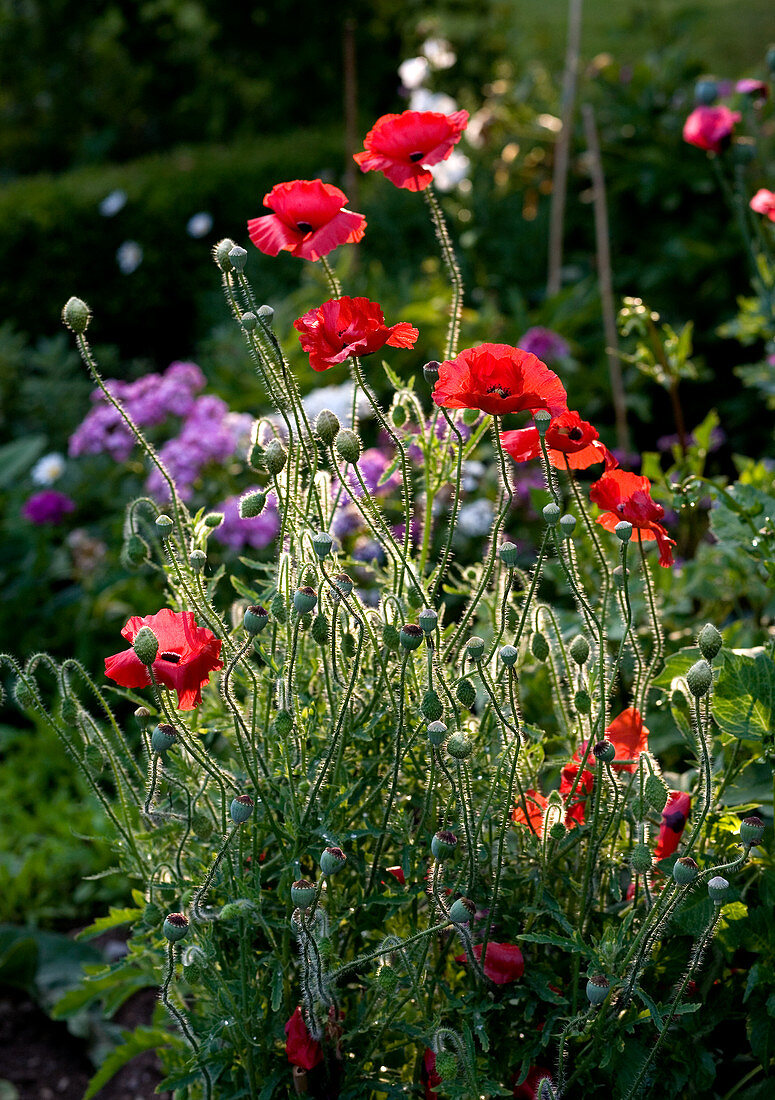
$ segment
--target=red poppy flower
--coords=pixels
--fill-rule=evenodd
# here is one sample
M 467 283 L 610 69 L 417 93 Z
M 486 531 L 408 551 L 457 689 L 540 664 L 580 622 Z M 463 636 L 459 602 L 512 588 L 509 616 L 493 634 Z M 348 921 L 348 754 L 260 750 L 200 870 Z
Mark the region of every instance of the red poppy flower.
M 729 140 L 735 124 L 740 121 L 742 116 L 739 112 L 734 112 L 725 106 L 697 106 L 686 119 L 683 129 L 683 137 L 686 142 L 705 150 L 719 153 Z
M 559 469 L 566 469 L 566 464 L 574 469 L 585 469 L 596 463 L 605 462 L 606 470 L 617 467 L 617 461 L 605 445 L 600 442 L 598 433 L 592 424 L 582 420 L 577 412 L 568 410 L 552 418 L 546 433 L 546 443 L 550 464 Z M 539 434 L 535 425 L 524 429 L 502 432 L 501 438 L 504 448 L 516 462 L 525 462 L 539 457 L 541 453 Z
M 524 1081 L 520 1084 L 514 1086 L 513 1097 L 519 1100 L 537 1100 L 538 1096 L 538 1087 L 541 1081 L 545 1078 L 551 1079 L 551 1075 L 549 1071 L 539 1066 L 532 1066 L 529 1071 Z
M 323 1051 L 320 1043 L 311 1037 L 299 1006 L 285 1025 L 286 1041 L 286 1054 L 289 1062 L 309 1071 L 323 1061 Z
M 564 766 L 561 773 L 560 793 L 566 801 L 566 809 L 565 822 L 566 828 L 571 828 L 576 824 L 583 824 L 585 819 L 585 803 L 594 786 L 594 774 L 585 768 L 574 793 L 572 802 L 568 805 L 568 798 L 579 770 L 583 747 L 576 750 L 573 760 Z
M 434 178 L 428 168 L 446 159 L 459 139 L 468 122 L 468 114 L 464 109 L 449 115 L 435 112 L 406 111 L 401 114 L 388 114 L 379 118 L 364 140 L 364 151 L 353 156 L 363 172 L 380 170 L 396 187 L 418 192 L 425 189 Z
M 484 973 L 494 984 L 507 984 L 522 977 L 524 970 L 524 960 L 521 950 L 514 944 L 489 942 L 485 956 Z M 475 945 L 472 950 L 478 961 L 481 957 L 482 945 Z M 455 962 L 466 963 L 466 955 L 462 954 L 455 957 Z
M 274 257 L 283 249 L 295 256 L 314 261 L 327 254 L 341 244 L 358 242 L 362 239 L 366 224 L 364 216 L 346 209 L 347 197 L 340 189 L 318 179 L 313 181 L 297 180 L 278 184 L 264 197 L 263 205 L 271 209 L 273 213 L 249 220 L 247 224 L 251 241 L 264 253 Z
M 196 626 L 194 615 L 190 612 L 175 612 L 166 608 L 153 615 L 131 617 L 122 630 L 122 634 L 131 644 L 142 627 L 148 626 L 157 638 L 159 645 L 158 655 L 152 666 L 157 681 L 164 686 L 177 692 L 179 710 L 192 710 L 201 704 L 201 688 L 207 684 L 211 672 L 223 668 L 223 662 L 219 659 L 222 643 L 209 629 Z M 105 659 L 105 674 L 124 688 L 137 688 L 149 686 L 151 682 L 147 667 L 137 657 L 132 647 Z
M 649 730 L 643 723 L 640 713 L 636 708 L 627 708 L 610 723 L 606 730 L 607 737 L 615 746 L 617 759 L 637 759 L 641 752 L 646 751 L 648 744 Z M 632 773 L 636 772 L 637 764 L 626 764 L 614 763 L 613 767 L 617 770 Z
M 413 347 L 419 334 L 417 329 L 405 321 L 386 327 L 383 312 L 379 304 L 363 297 L 331 299 L 294 321 L 294 326 L 299 332 L 302 349 L 310 355 L 310 365 L 314 371 L 322 371 L 341 363 L 347 358 L 372 354 L 385 346 L 405 348 Z
M 392 875 L 402 886 L 405 885 L 405 875 L 403 869 L 399 866 L 386 868 L 386 872 Z
M 687 822 L 691 806 L 691 797 L 687 792 L 671 791 L 666 804 L 662 812 L 662 818 L 657 845 L 655 851 L 655 859 L 659 860 L 667 858 L 675 852 Z
M 775 193 L 766 189 L 762 188 L 750 199 L 749 205 L 752 210 L 765 216 L 770 220 L 775 222 Z
M 464 350 L 454 360 L 441 362 L 432 400 L 438 405 L 447 408 L 476 408 L 495 415 L 528 410 L 548 409 L 552 415 L 557 415 L 567 410 L 567 394 L 558 376 L 532 354 L 508 345 L 485 343 L 475 348 Z
M 604 510 L 604 514 L 598 517 L 597 523 L 612 532 L 620 521 L 625 520 L 638 530 L 640 538 L 645 541 L 656 539 L 660 553 L 659 564 L 666 567 L 674 564 L 670 547 L 676 545 L 674 540 L 670 539 L 664 527 L 658 522 L 664 515 L 664 509 L 650 497 L 650 481 L 647 477 L 616 469 L 605 473 L 590 489 L 590 499 Z
M 539 792 L 533 789 L 526 789 L 525 794 L 525 803 L 527 807 L 527 818 L 519 802 L 516 803 L 512 814 L 512 819 L 515 823 L 526 825 L 530 824 L 536 836 L 540 838 L 542 834 L 544 812 L 548 802 L 547 798 Z
M 436 1054 L 430 1048 L 426 1048 L 424 1053 L 421 1071 L 421 1078 L 424 1085 L 425 1093 L 425 1100 L 438 1100 L 438 1095 L 433 1089 L 444 1082 L 436 1070 Z

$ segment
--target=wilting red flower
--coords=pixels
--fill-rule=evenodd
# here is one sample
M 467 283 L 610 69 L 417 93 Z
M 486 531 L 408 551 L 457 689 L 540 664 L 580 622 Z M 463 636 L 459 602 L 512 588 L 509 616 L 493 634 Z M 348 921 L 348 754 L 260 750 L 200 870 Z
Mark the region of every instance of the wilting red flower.
M 749 205 L 752 210 L 768 217 L 768 219 L 775 222 L 775 193 L 766 189 L 762 188 L 751 199 Z
M 671 791 L 666 804 L 662 812 L 662 820 L 659 832 L 658 842 L 655 851 L 655 859 L 659 860 L 667 858 L 675 852 L 687 822 L 691 806 L 691 797 L 687 792 Z
M 623 759 L 635 760 L 648 746 L 649 729 L 643 724 L 641 715 L 636 708 L 627 708 L 610 723 L 606 730 L 607 737 L 614 744 L 617 759 Z M 637 765 L 614 763 L 613 767 L 617 770 L 632 773 L 636 771 Z
M 405 885 L 405 875 L 403 869 L 399 866 L 386 868 L 386 872 L 392 875 L 402 886 Z
M 524 960 L 521 950 L 514 944 L 489 942 L 485 955 L 484 973 L 494 984 L 507 984 L 522 977 L 524 970 Z M 472 949 L 477 960 L 481 959 L 482 945 L 476 945 Z M 466 955 L 462 954 L 455 957 L 455 962 L 466 963 Z
M 594 775 L 590 770 L 584 769 L 573 796 L 573 801 L 568 804 L 568 799 L 580 767 L 580 761 L 583 754 L 583 747 L 576 750 L 573 760 L 564 766 L 561 773 L 560 793 L 566 802 L 565 826 L 570 829 L 575 824 L 583 824 L 585 819 L 585 803 L 594 786 Z
M 683 137 L 686 142 L 705 150 L 719 153 L 730 139 L 734 125 L 741 120 L 741 114 L 730 110 L 725 106 L 697 106 L 686 119 L 683 129 Z
M 438 1095 L 433 1089 L 444 1082 L 436 1070 L 436 1054 L 430 1048 L 426 1048 L 424 1053 L 421 1071 L 421 1077 L 425 1090 L 425 1100 L 438 1100 Z
M 525 794 L 525 803 L 527 807 L 527 818 L 519 800 L 515 805 L 512 815 L 512 819 L 516 824 L 530 825 L 537 837 L 541 838 L 543 826 L 543 816 L 548 800 L 543 794 L 533 789 L 526 789 Z
M 192 710 L 201 704 L 201 688 L 207 684 L 211 672 L 223 668 L 223 662 L 219 659 L 222 643 L 209 629 L 196 626 L 194 614 L 190 612 L 175 612 L 166 608 L 153 615 L 131 617 L 122 630 L 121 635 L 132 643 L 143 626 L 149 627 L 157 638 L 159 645 L 158 655 L 152 666 L 155 677 L 159 683 L 177 692 L 179 710 Z M 151 682 L 148 670 L 131 648 L 105 659 L 105 674 L 124 688 L 137 688 L 149 686 Z
M 538 1092 L 538 1086 L 541 1080 L 545 1078 L 551 1079 L 551 1075 L 549 1071 L 539 1066 L 532 1066 L 529 1071 L 524 1081 L 520 1084 L 514 1086 L 513 1097 L 519 1100 L 537 1100 Z
M 606 470 L 617 467 L 617 461 L 605 445 L 600 442 L 598 433 L 592 424 L 582 420 L 577 412 L 568 410 L 552 418 L 546 433 L 546 445 L 550 464 L 559 469 L 565 469 L 567 465 L 575 469 L 585 469 L 596 463 L 605 462 Z M 535 425 L 524 429 L 502 432 L 501 438 L 504 448 L 516 462 L 525 462 L 539 457 L 541 453 L 539 434 Z
M 314 371 L 322 371 L 341 363 L 347 358 L 372 354 L 385 346 L 405 348 L 413 347 L 419 334 L 417 329 L 404 321 L 391 326 L 386 326 L 383 312 L 379 304 L 364 297 L 345 297 L 332 299 L 313 309 L 294 322 L 294 326 L 299 332 L 302 349 L 310 355 L 310 365 Z
M 323 1051 L 319 1042 L 312 1038 L 309 1032 L 300 1007 L 297 1007 L 285 1026 L 286 1040 L 286 1053 L 289 1062 L 309 1071 L 323 1061 Z
M 666 567 L 674 564 L 670 547 L 675 545 L 674 540 L 670 539 L 664 527 L 658 522 L 664 515 L 664 509 L 651 498 L 649 478 L 617 469 L 606 473 L 590 487 L 590 499 L 606 511 L 596 521 L 607 530 L 612 532 L 620 521 L 625 520 L 638 530 L 640 538 L 645 541 L 656 539 L 660 553 L 659 564 Z
M 466 126 L 469 115 L 464 109 L 449 115 L 435 112 L 406 111 L 401 114 L 388 114 L 379 118 L 364 140 L 364 151 L 353 156 L 363 172 L 380 170 L 396 187 L 413 191 L 422 191 L 431 183 L 433 176 L 427 168 L 447 159 Z
M 340 189 L 318 180 L 296 180 L 278 184 L 264 197 L 263 202 L 273 213 L 249 220 L 247 224 L 251 241 L 264 253 L 273 256 L 285 250 L 295 256 L 314 261 L 327 254 L 341 244 L 358 242 L 362 239 L 366 224 L 364 216 L 346 209 L 347 197 Z
M 495 415 L 528 410 L 548 409 L 553 416 L 567 410 L 567 394 L 558 376 L 532 354 L 508 345 L 485 343 L 475 348 L 464 350 L 454 360 L 441 362 L 432 400 L 438 405 L 447 408 L 476 408 Z

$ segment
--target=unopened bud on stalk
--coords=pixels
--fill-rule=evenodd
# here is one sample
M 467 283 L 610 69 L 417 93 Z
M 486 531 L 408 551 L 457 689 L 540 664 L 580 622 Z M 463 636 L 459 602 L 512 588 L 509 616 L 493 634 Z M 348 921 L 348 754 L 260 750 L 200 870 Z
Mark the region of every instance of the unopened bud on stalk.
M 189 566 L 195 574 L 200 574 L 203 570 L 207 560 L 205 552 L 200 549 L 193 549 L 189 556 Z
M 682 857 L 677 859 L 673 867 L 672 872 L 673 878 L 677 885 L 688 885 L 696 878 L 699 871 L 698 865 L 692 857 Z
M 563 537 L 570 539 L 574 534 L 577 522 L 576 517 L 569 513 L 566 513 L 560 517 L 559 524 Z
M 274 723 L 274 730 L 277 735 L 281 737 L 287 736 L 293 728 L 293 718 L 290 712 L 285 709 L 278 710 Z
M 456 690 L 456 695 L 459 702 L 468 710 L 472 710 L 475 704 L 477 694 L 476 689 L 470 680 L 464 678 L 458 684 Z
M 406 599 L 409 606 L 414 610 L 418 610 L 423 607 L 424 599 L 422 592 L 413 586 L 410 586 L 406 595 Z
M 257 490 L 246 494 L 240 499 L 239 506 L 239 515 L 241 519 L 247 519 L 254 518 L 260 515 L 265 506 L 267 497 L 265 492 L 261 490 Z
M 509 568 L 514 568 L 517 564 L 519 556 L 519 552 L 517 546 L 510 541 L 506 541 L 501 546 L 498 552 L 500 560 Z
M 247 821 L 252 815 L 254 807 L 254 801 L 249 795 L 245 794 L 235 797 L 232 801 L 230 807 L 230 815 L 233 821 L 237 824 L 241 824 Z
M 387 623 L 383 625 L 382 634 L 383 643 L 389 651 L 396 652 L 401 646 L 401 638 L 399 630 L 392 623 Z
M 765 829 L 764 821 L 756 815 L 744 818 L 740 825 L 739 831 L 741 842 L 748 847 L 758 846 L 761 842 Z
M 429 723 L 427 730 L 428 738 L 431 745 L 436 746 L 443 744 L 447 734 L 447 727 L 440 719 Z
M 177 739 L 174 727 L 168 724 L 161 724 L 156 726 L 151 736 L 151 746 L 153 751 L 158 754 L 166 752 L 175 744 Z
M 518 650 L 513 646 L 508 644 L 500 648 L 499 656 L 504 665 L 508 668 L 512 668 L 514 665 L 518 657 Z
M 323 409 L 318 415 L 315 421 L 315 428 L 320 438 L 326 446 L 330 446 L 336 437 L 341 427 L 339 419 L 334 412 L 328 409 Z
M 346 573 L 342 573 L 337 575 L 333 578 L 333 582 L 336 588 L 344 597 L 348 597 L 352 592 L 354 586 L 351 578 Z
M 258 318 L 266 325 L 271 325 L 274 317 L 274 308 L 266 304 L 262 304 L 257 311 Z
M 426 721 L 433 722 L 440 720 L 443 715 L 443 707 L 439 695 L 434 689 L 430 688 L 425 692 L 421 705 L 421 712 Z
M 247 258 L 247 251 L 236 244 L 228 253 L 228 258 L 231 262 L 235 270 L 239 272 L 243 272 Z
M 427 634 L 432 634 L 436 629 L 438 622 L 438 614 L 433 608 L 424 608 L 420 613 L 418 617 L 418 622 L 422 630 Z
M 133 643 L 133 647 L 135 654 L 144 665 L 149 666 L 153 664 L 157 657 L 159 648 L 159 641 L 149 626 L 143 626 L 138 632 Z
M 545 435 L 551 422 L 551 415 L 546 409 L 539 409 L 534 414 L 534 422 L 540 436 L 542 439 Z
M 625 520 L 622 520 L 616 524 L 614 530 L 616 535 L 623 544 L 627 543 L 631 540 L 633 528 L 631 523 Z
M 240 319 L 240 322 L 245 331 L 250 332 L 254 331 L 258 323 L 258 319 L 253 311 L 248 311 L 243 313 Z
M 343 868 L 346 862 L 347 858 L 344 852 L 338 847 L 326 847 L 320 857 L 320 865 L 321 871 L 324 876 L 331 876 Z
M 661 813 L 665 806 L 669 795 L 669 791 L 667 785 L 661 777 L 651 772 L 647 778 L 644 785 L 644 795 L 646 800 L 655 811 Z
M 319 532 L 313 536 L 312 541 L 313 549 L 315 554 L 319 560 L 324 560 L 331 552 L 333 544 L 333 539 L 327 532 Z
M 78 707 L 76 702 L 71 696 L 65 696 L 62 700 L 62 705 L 61 712 L 63 722 L 70 726 L 74 726 L 77 722 L 78 718 Z
M 690 691 L 696 698 L 700 698 L 708 693 L 712 685 L 712 669 L 708 662 L 703 658 L 695 663 L 686 673 L 686 682 Z
M 216 263 L 224 273 L 229 273 L 233 271 L 233 265 L 229 257 L 230 252 L 235 246 L 235 242 L 229 238 L 224 238 L 215 245 L 213 249 L 213 256 Z
M 257 635 L 264 629 L 269 620 L 269 613 L 262 605 L 252 605 L 247 608 L 244 615 L 243 625 L 246 632 L 250 635 Z
M 531 640 L 531 652 L 536 659 L 543 662 L 548 658 L 550 651 L 546 637 L 539 630 L 533 633 Z
M 330 640 L 330 636 L 328 620 L 323 612 L 318 612 L 313 621 L 311 631 L 311 635 L 315 643 L 321 646 L 326 646 Z
M 306 614 L 310 612 L 315 608 L 317 601 L 317 595 L 314 589 L 308 585 L 297 589 L 294 593 L 293 602 L 295 611 L 300 615 Z
M 473 636 L 466 642 L 466 655 L 469 660 L 476 662 L 480 661 L 483 657 L 485 646 L 484 640 L 478 636 Z
M 463 760 L 467 758 L 472 754 L 474 746 L 472 740 L 463 733 L 458 731 L 452 734 L 447 743 L 447 751 L 454 759 Z
M 548 527 L 553 528 L 558 524 L 561 512 L 559 507 L 555 502 L 551 502 L 543 507 L 543 517 Z
M 414 624 L 403 624 L 399 633 L 400 644 L 405 650 L 410 652 L 415 650 L 421 645 L 424 635 L 422 629 L 418 626 Z
M 458 1060 L 453 1052 L 446 1050 L 441 1050 L 436 1056 L 435 1068 L 436 1072 L 443 1082 L 453 1082 L 458 1073 Z
M 306 909 L 314 902 L 317 892 L 315 884 L 307 879 L 299 879 L 292 884 L 290 891 L 292 904 L 297 908 Z
M 634 871 L 639 874 L 645 874 L 650 871 L 653 865 L 652 853 L 647 845 L 643 843 L 638 843 L 634 845 L 631 858 L 631 864 Z
M 285 466 L 287 461 L 287 453 L 281 442 L 277 439 L 272 439 L 267 444 L 264 450 L 263 460 L 266 470 L 273 476 L 277 476 L 281 473 Z
M 713 624 L 707 623 L 701 630 L 698 636 L 698 644 L 703 658 L 710 662 L 714 659 L 722 647 L 723 641 L 721 634 Z
M 284 624 L 287 619 L 286 605 L 285 600 L 282 594 L 278 592 L 271 600 L 269 609 L 270 613 L 280 624 Z
M 609 739 L 602 739 L 595 744 L 593 748 L 593 754 L 597 760 L 606 763 L 610 763 L 615 759 L 616 751 L 614 744 Z
M 163 925 L 163 932 L 168 941 L 173 942 L 179 941 L 187 935 L 189 928 L 189 922 L 186 916 L 182 913 L 171 913 L 166 916 Z
M 400 983 L 400 979 L 395 969 L 387 964 L 384 964 L 377 973 L 376 978 L 377 985 L 380 991 L 387 996 L 391 996 L 395 991 Z
M 402 427 L 408 417 L 407 411 L 402 405 L 398 404 L 391 409 L 391 419 L 395 427 Z
M 209 529 L 213 530 L 218 528 L 223 522 L 225 517 L 223 512 L 210 512 L 204 516 L 203 521 L 204 525 Z
M 161 514 L 156 518 L 155 525 L 157 530 L 161 538 L 165 538 L 169 536 L 173 527 L 173 521 L 167 514 Z
M 340 429 L 335 439 L 334 444 L 336 450 L 340 457 L 346 462 L 353 465 L 357 464 L 361 454 L 362 446 L 361 442 L 356 433 L 348 429 Z
M 581 688 L 576 691 L 574 697 L 574 706 L 577 713 L 587 715 L 591 713 L 592 706 L 591 697 L 586 689 Z
M 590 1005 L 596 1006 L 602 1004 L 606 999 L 608 995 L 610 984 L 604 975 L 597 974 L 589 978 L 586 988 L 586 994 Z
M 133 531 L 127 538 L 124 547 L 124 552 L 126 559 L 130 565 L 139 566 L 143 564 L 149 557 L 149 549 L 147 544 L 143 538 Z
M 465 897 L 462 897 L 455 900 L 450 907 L 449 912 L 449 918 L 452 923 L 459 924 L 468 924 L 474 916 L 476 912 L 476 907 L 473 901 Z
M 579 666 L 583 666 L 589 658 L 590 652 L 590 648 L 588 640 L 582 635 L 577 635 L 570 644 L 569 649 L 570 656 Z
M 556 821 L 549 830 L 549 836 L 554 840 L 563 840 L 567 831 L 563 822 L 561 821 Z
M 544 1077 L 539 1080 L 535 1095 L 536 1100 L 557 1100 L 557 1094 L 549 1077 Z
M 438 380 L 440 364 L 438 361 L 428 361 L 423 367 L 423 375 L 426 382 L 430 385 L 435 385 L 436 381 Z
M 86 331 L 91 317 L 91 313 L 86 303 L 82 300 L 76 297 L 70 297 L 63 308 L 62 313 L 62 319 L 64 323 L 74 334 L 78 335 L 82 334 Z
M 721 905 L 725 900 L 729 890 L 729 881 L 720 876 L 716 876 L 708 882 L 708 894 L 711 900 L 717 905 Z
M 458 843 L 457 837 L 450 831 L 445 830 L 436 833 L 431 841 L 431 850 L 435 859 L 441 861 L 450 857 L 456 850 Z

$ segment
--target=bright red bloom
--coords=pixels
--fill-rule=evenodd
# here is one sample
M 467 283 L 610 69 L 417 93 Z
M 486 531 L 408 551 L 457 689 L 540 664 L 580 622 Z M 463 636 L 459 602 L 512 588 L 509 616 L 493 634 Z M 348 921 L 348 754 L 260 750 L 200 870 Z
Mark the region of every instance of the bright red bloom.
M 344 209 L 348 198 L 340 189 L 318 179 L 313 181 L 297 180 L 278 184 L 264 197 L 263 202 L 273 213 L 249 220 L 247 224 L 251 241 L 264 253 L 274 257 L 282 250 L 290 251 L 292 255 L 314 261 L 327 254 L 341 244 L 358 242 L 362 239 L 366 224 L 364 215 Z
M 638 531 L 640 538 L 645 541 L 656 539 L 660 553 L 659 564 L 666 567 L 674 564 L 670 547 L 676 545 L 674 540 L 670 539 L 664 527 L 658 522 L 664 515 L 664 509 L 651 498 L 649 478 L 617 469 L 606 473 L 590 487 L 590 499 L 604 510 L 604 514 L 597 518 L 597 523 L 612 532 L 621 520 L 629 521 Z
M 286 1054 L 289 1062 L 309 1071 L 323 1061 L 324 1056 L 321 1044 L 310 1035 L 300 1007 L 297 1007 L 285 1026 L 286 1040 Z
M 177 692 L 179 710 L 192 710 L 201 704 L 201 688 L 208 683 L 210 672 L 224 668 L 220 656 L 222 642 L 207 628 L 197 627 L 192 612 L 175 612 L 166 608 L 153 615 L 131 617 L 122 630 L 121 635 L 132 643 L 142 627 L 148 626 L 157 638 L 159 645 L 158 655 L 152 666 L 155 677 L 160 684 Z M 133 647 L 105 659 L 105 674 L 120 685 L 129 688 L 148 687 L 151 682 L 148 670 L 135 654 Z
M 399 865 L 398 866 L 386 868 L 386 872 L 392 875 L 402 886 L 405 885 L 405 875 L 403 869 Z
M 379 118 L 364 140 L 364 151 L 353 156 L 363 172 L 380 170 L 396 187 L 413 191 L 423 191 L 432 181 L 432 173 L 426 169 L 447 159 L 466 126 L 469 118 L 467 111 L 461 110 L 449 115 L 435 112 L 406 111 L 401 114 L 388 114 Z
M 566 464 L 574 469 L 585 469 L 594 464 L 604 462 L 606 470 L 617 467 L 617 461 L 605 445 L 600 442 L 598 432 L 591 423 L 582 420 L 577 412 L 568 410 L 552 418 L 546 433 L 546 443 L 550 464 L 557 469 L 566 469 Z M 541 449 L 538 430 L 534 425 L 523 429 L 501 432 L 501 438 L 504 448 L 516 462 L 525 462 L 540 457 Z
M 753 196 L 749 203 L 750 208 L 756 212 L 766 216 L 769 220 L 775 222 L 775 193 L 766 189 L 762 188 Z
M 386 327 L 383 312 L 379 304 L 364 297 L 345 297 L 327 301 L 294 321 L 294 326 L 299 332 L 302 349 L 310 355 L 310 365 L 314 371 L 322 371 L 341 363 L 347 358 L 372 354 L 385 346 L 405 348 L 413 347 L 419 334 L 417 329 L 405 321 Z
M 429 1048 L 426 1048 L 424 1053 L 421 1071 L 421 1077 L 425 1090 L 425 1100 L 438 1100 L 438 1095 L 433 1089 L 444 1082 L 436 1070 L 436 1053 Z
M 447 408 L 477 408 L 484 412 L 495 415 L 528 410 L 548 409 L 552 415 L 557 415 L 567 410 L 567 394 L 558 376 L 534 355 L 508 345 L 485 343 L 475 348 L 463 350 L 454 360 L 441 362 L 432 400 L 438 405 Z
M 516 824 L 530 825 L 537 837 L 541 838 L 543 826 L 543 817 L 548 801 L 544 795 L 533 789 L 526 789 L 525 794 L 525 803 L 527 807 L 527 818 L 520 802 L 516 802 L 512 815 L 512 819 Z
M 691 797 L 687 792 L 671 791 L 663 811 L 658 841 L 655 851 L 655 859 L 659 860 L 667 858 L 675 852 L 687 822 L 691 806 Z
M 634 760 L 648 747 L 649 730 L 643 723 L 640 713 L 636 708 L 627 708 L 610 723 L 606 730 L 607 737 L 615 746 L 617 759 L 626 760 Z M 637 764 L 626 764 L 614 763 L 613 767 L 617 770 L 632 773 L 636 772 Z
M 551 1079 L 551 1075 L 549 1071 L 539 1066 L 532 1066 L 529 1071 L 524 1081 L 520 1084 L 514 1086 L 513 1097 L 519 1100 L 537 1100 L 538 1094 L 538 1087 L 542 1079 L 547 1078 Z
M 568 798 L 579 770 L 583 747 L 576 750 L 573 760 L 564 766 L 561 773 L 560 793 L 566 801 L 566 809 L 565 822 L 566 828 L 571 828 L 575 824 L 583 824 L 585 819 L 585 803 L 594 786 L 594 775 L 590 770 L 584 769 L 573 796 L 573 800 L 568 806 Z
M 734 126 L 742 117 L 739 112 L 734 112 L 725 106 L 697 106 L 686 119 L 683 129 L 683 137 L 686 142 L 705 150 L 719 153 L 729 140 Z
M 489 942 L 485 955 L 484 973 L 494 984 L 507 984 L 522 977 L 524 970 L 524 960 L 521 950 L 514 944 Z M 475 945 L 472 950 L 478 961 L 481 957 L 482 945 Z M 455 962 L 466 963 L 466 955 L 462 954 L 455 957 Z

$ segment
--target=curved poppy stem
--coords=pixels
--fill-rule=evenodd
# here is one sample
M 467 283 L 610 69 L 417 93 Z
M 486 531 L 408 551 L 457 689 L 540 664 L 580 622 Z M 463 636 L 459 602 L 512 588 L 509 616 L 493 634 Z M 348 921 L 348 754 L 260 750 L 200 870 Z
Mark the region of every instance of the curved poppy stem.
M 445 360 L 450 360 L 456 357 L 462 313 L 464 291 L 462 277 L 445 219 L 432 185 L 429 185 L 423 192 L 423 196 L 428 206 L 441 253 L 452 287 L 452 298 L 450 306 L 450 314 L 445 351 Z
M 174 942 L 168 942 L 168 969 L 160 992 L 161 1000 L 168 1012 L 174 1017 L 187 1041 L 198 1059 L 200 1054 L 200 1047 L 183 1014 L 172 1003 L 169 996 L 170 987 L 175 971 L 175 946 Z M 204 1079 L 206 1100 L 211 1100 L 212 1094 L 212 1081 L 209 1071 L 205 1065 L 199 1065 Z

